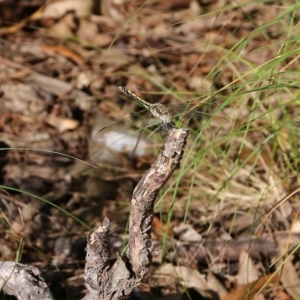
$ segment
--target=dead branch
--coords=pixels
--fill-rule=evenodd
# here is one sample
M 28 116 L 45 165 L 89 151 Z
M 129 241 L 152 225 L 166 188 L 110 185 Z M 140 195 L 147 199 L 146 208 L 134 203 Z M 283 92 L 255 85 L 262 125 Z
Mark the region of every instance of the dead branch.
M 26 299 L 43 300 L 50 300 L 54 299 L 47 285 L 41 276 L 39 271 L 36 267 L 13 262 L 0 262 L 0 286 L 2 290 L 6 293 L 10 295 L 14 295 L 18 299 L 22 300 Z
M 109 228 L 109 220 L 105 218 L 102 226 L 88 235 L 88 240 L 85 273 L 84 277 L 88 292 L 83 300 L 114 299 L 125 299 L 141 281 L 149 271 L 150 265 L 152 260 L 152 256 L 156 254 L 152 245 L 151 235 L 154 203 L 158 193 L 173 173 L 175 169 L 179 167 L 188 134 L 188 129 L 171 129 L 169 133 L 163 148 L 156 161 L 140 181 L 134 191 L 131 204 L 129 231 L 129 246 L 125 257 L 120 256 L 115 260 L 110 259 Z M 14 263 L 15 262 L 0 262 L 0 285 L 5 293 L 16 296 L 19 299 L 47 299 L 52 300 L 53 298 L 47 285 L 41 277 L 38 269 L 32 266 Z
M 152 166 L 139 182 L 134 191 L 131 203 L 130 221 L 129 228 L 129 244 L 126 256 L 122 257 L 120 256 L 115 260 L 109 259 L 109 221 L 106 217 L 103 222 L 103 225 L 89 235 L 88 239 L 85 274 L 84 277 L 88 293 L 83 300 L 110 299 L 125 299 L 141 281 L 149 271 L 152 256 L 155 255 L 152 244 L 151 235 L 154 203 L 157 195 L 161 189 L 173 173 L 175 169 L 179 168 L 180 162 L 189 132 L 187 129 L 173 129 L 170 130 L 162 151 Z

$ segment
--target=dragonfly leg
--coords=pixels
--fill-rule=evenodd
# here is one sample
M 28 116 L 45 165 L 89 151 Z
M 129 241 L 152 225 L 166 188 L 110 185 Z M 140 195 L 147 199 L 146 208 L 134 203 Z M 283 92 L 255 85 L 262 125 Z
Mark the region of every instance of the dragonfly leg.
M 169 122 L 171 123 L 168 123 L 167 127 L 168 125 L 168 129 L 177 129 L 173 122 Z
M 165 139 L 165 138 L 162 133 L 164 132 L 162 131 L 166 131 L 172 129 L 176 129 L 176 126 L 172 123 L 174 122 L 170 122 L 166 123 L 161 123 L 159 127 L 159 131 L 161 136 L 163 139 L 164 141 Z
M 162 123 L 160 127 L 161 129 L 162 130 L 168 130 L 176 128 L 173 122 L 170 122 L 166 123 Z

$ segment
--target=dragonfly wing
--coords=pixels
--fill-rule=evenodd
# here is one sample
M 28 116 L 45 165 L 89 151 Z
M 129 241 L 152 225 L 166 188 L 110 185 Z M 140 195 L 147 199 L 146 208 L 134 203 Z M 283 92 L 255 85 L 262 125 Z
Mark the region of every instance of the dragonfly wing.
M 149 110 L 146 109 L 134 114 L 133 114 L 129 117 L 115 122 L 109 125 L 102 128 L 96 133 L 94 137 L 96 140 L 100 139 L 106 139 L 110 137 L 128 134 L 130 134 L 130 129 L 134 121 L 134 119 Z
M 131 129 L 135 118 L 146 111 L 149 112 L 147 109 L 142 111 L 132 115 L 132 116 L 119 121 L 113 123 L 107 126 L 100 129 L 94 136 L 95 139 L 101 142 L 104 146 L 117 152 L 125 151 L 133 153 L 131 155 L 132 157 L 136 149 L 138 144 L 144 130 L 143 126 L 139 129 L 135 130 Z M 137 138 L 136 132 L 139 133 Z M 145 123 L 146 118 L 143 122 Z
M 130 156 L 133 157 L 135 153 L 141 138 L 142 138 L 142 136 L 149 120 L 151 113 L 150 111 L 149 111 L 146 118 L 144 119 L 141 127 L 143 129 L 140 132 L 135 145 L 134 148 L 131 153 Z
M 223 125 L 228 124 L 231 122 L 225 117 L 219 116 L 204 112 L 196 110 L 194 113 L 194 114 L 198 120 L 198 117 L 201 121 L 204 118 L 210 118 L 212 122 L 212 123 L 217 124 Z
M 95 135 L 94 138 L 97 140 L 106 139 L 115 136 L 122 135 L 129 130 L 130 126 L 132 123 L 132 118 L 130 117 L 124 119 L 113 123 L 100 129 Z
M 173 105 L 167 106 L 170 111 L 175 117 L 178 116 L 186 116 L 191 117 L 193 116 L 200 120 L 204 118 L 211 118 L 211 119 L 214 123 L 221 124 L 226 124 L 230 123 L 228 119 L 224 117 L 220 116 L 217 116 L 210 113 L 204 112 L 194 103 L 185 103 L 187 104 L 183 104 Z

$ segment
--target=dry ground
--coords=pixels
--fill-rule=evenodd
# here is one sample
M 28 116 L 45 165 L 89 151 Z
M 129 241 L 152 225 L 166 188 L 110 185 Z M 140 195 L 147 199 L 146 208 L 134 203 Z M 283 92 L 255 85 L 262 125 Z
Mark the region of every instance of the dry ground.
M 151 299 L 170 296 L 174 299 L 198 299 L 200 293 L 211 299 L 210 289 L 221 299 L 249 299 L 254 297 L 274 299 L 292 299 L 300 296 L 298 271 L 299 265 L 297 248 L 288 249 L 299 241 L 299 128 L 299 40 L 299 3 L 295 1 L 207 1 L 195 0 L 141 1 L 137 0 L 103 1 L 22 1 L 0 1 L 0 164 L 1 176 L 0 213 L 1 218 L 0 247 L 0 260 L 18 261 L 39 267 L 57 299 L 81 299 L 84 294 L 83 275 L 86 234 L 107 216 L 111 222 L 113 253 L 120 252 L 126 243 L 126 231 L 132 191 L 146 169 L 151 165 L 163 141 L 157 132 L 140 144 L 136 155 L 131 160 L 127 153 L 114 152 L 105 147 L 103 140 L 95 140 L 94 135 L 100 128 L 140 110 L 140 106 L 120 94 L 117 86 L 124 86 L 151 102 L 168 104 L 201 103 L 202 111 L 215 115 L 202 120 L 182 118 L 176 125 L 191 127 L 191 134 L 181 167 L 167 185 L 157 202 L 153 230 L 154 243 L 160 255 L 154 258 L 151 272 L 140 289 Z M 253 294 L 246 294 L 249 287 Z

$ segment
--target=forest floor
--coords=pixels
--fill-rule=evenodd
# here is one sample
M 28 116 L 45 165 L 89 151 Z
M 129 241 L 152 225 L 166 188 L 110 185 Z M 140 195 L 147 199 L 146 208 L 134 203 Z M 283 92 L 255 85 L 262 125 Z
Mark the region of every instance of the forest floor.
M 174 110 L 176 127 L 189 127 L 191 132 L 181 165 L 166 185 L 156 202 L 152 238 L 159 255 L 154 257 L 151 271 L 134 295 L 136 299 L 199 299 L 199 293 L 206 299 L 253 299 L 294 299 L 300 296 L 299 263 L 299 183 L 300 104 L 299 93 L 299 22 L 300 2 L 296 1 L 190 0 L 144 1 L 138 0 L 100 1 L 24 1 L 0 1 L 0 214 L 1 218 L 0 257 L 2 261 L 18 261 L 38 267 L 57 299 L 81 299 L 85 293 L 83 278 L 87 234 L 107 217 L 111 221 L 112 253 L 115 257 L 126 246 L 131 194 L 138 181 L 154 161 L 164 142 L 163 135 L 154 127 L 147 127 L 133 157 L 128 154 L 134 147 L 139 128 L 147 125 L 147 113 L 139 118 L 141 105 L 120 92 L 119 86 L 125 87 L 150 103 L 162 103 Z M 124 118 L 128 121 L 114 128 L 118 141 L 101 136 L 101 128 Z M 186 113 L 186 107 L 198 109 L 196 114 Z

